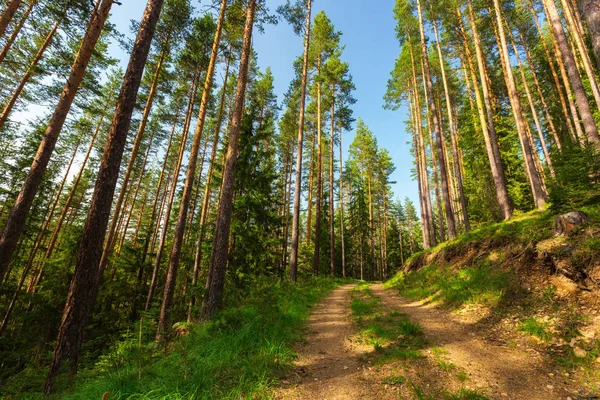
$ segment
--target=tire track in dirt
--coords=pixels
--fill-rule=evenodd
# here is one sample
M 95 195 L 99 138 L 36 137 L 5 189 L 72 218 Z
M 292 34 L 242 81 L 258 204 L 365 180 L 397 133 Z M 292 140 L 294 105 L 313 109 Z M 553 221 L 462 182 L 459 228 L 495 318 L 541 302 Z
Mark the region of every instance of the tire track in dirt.
M 469 377 L 469 385 L 486 389 L 485 395 L 492 399 L 547 400 L 575 398 L 564 381 L 560 376 L 554 376 L 543 358 L 495 344 L 477 337 L 477 331 L 468 324 L 458 321 L 447 312 L 421 302 L 412 302 L 402 298 L 394 290 L 385 290 L 382 284 L 373 284 L 372 289 L 373 294 L 381 298 L 386 306 L 408 315 L 412 321 L 421 325 L 430 346 L 437 346 L 447 351 L 447 357 L 455 364 L 466 371 Z
M 398 398 L 396 391 L 386 389 L 381 383 L 380 378 L 364 359 L 364 354 L 372 351 L 372 347 L 358 345 L 350 340 L 358 331 L 351 318 L 351 300 L 350 293 L 355 285 L 345 285 L 333 291 L 329 297 L 317 306 L 309 320 L 308 326 L 309 332 L 304 343 L 297 347 L 299 358 L 296 362 L 295 376 L 291 377 L 283 386 L 275 391 L 274 395 L 276 399 L 344 400 L 373 399 L 385 400 Z

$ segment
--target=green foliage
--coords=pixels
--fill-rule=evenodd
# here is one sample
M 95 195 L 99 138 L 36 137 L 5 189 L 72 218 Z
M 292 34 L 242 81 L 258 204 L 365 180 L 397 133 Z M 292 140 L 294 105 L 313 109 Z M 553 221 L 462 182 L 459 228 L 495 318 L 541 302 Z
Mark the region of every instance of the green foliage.
M 519 326 L 519 330 L 525 332 L 529 334 L 545 341 L 549 340 L 552 336 L 548 331 L 548 324 L 540 322 L 532 317 L 530 317 L 525 319 L 521 322 Z
M 499 304 L 505 294 L 514 289 L 517 285 L 512 274 L 495 270 L 489 265 L 482 262 L 471 267 L 459 270 L 441 267 L 435 264 L 430 265 L 410 274 L 399 273 L 387 283 L 387 287 L 398 289 L 403 295 L 412 299 L 428 299 L 435 302 L 441 302 L 448 308 L 459 308 L 466 304 L 478 304 L 493 307 Z
M 110 392 L 111 398 L 122 399 L 136 398 L 153 399 L 188 399 L 237 398 L 241 395 L 265 396 L 280 376 L 290 367 L 295 356 L 291 346 L 302 336 L 302 328 L 313 306 L 335 287 L 340 282 L 329 279 L 303 279 L 296 285 L 269 278 L 256 280 L 244 298 L 234 303 L 211 322 L 198 324 L 182 325 L 178 332 L 185 336 L 175 339 L 165 350 L 154 345 L 154 322 L 145 318 L 141 324 L 137 322 L 92 366 L 79 374 L 72 388 L 65 388 L 54 397 L 64 399 L 80 399 L 101 398 L 104 392 Z M 41 368 L 14 380 L 2 390 L 5 395 L 35 397 L 34 393 L 42 386 L 45 369 Z M 35 384 L 28 386 L 29 392 L 24 392 L 23 380 L 33 378 Z M 141 346 L 139 341 L 140 327 L 142 335 Z

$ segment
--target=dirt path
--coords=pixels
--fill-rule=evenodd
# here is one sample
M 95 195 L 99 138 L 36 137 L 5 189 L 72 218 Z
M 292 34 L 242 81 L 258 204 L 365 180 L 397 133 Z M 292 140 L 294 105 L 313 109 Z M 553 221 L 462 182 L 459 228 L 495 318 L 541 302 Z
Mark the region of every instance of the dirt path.
M 421 325 L 428 345 L 423 350 L 425 358 L 410 360 L 391 361 L 386 364 L 373 362 L 377 355 L 372 346 L 358 344 L 355 338 L 359 330 L 351 315 L 351 292 L 355 285 L 347 285 L 337 289 L 315 309 L 309 321 L 309 330 L 304 342 L 297 347 L 299 355 L 295 371 L 274 394 L 275 399 L 298 399 L 321 400 L 346 399 L 443 399 L 482 398 L 480 397 L 446 396 L 449 392 L 460 393 L 461 387 L 481 394 L 490 399 L 539 400 L 577 399 L 565 378 L 547 367 L 546 361 L 540 356 L 509 348 L 479 337 L 481 333 L 472 326 L 456 319 L 452 314 L 420 302 L 411 302 L 402 298 L 393 290 L 385 290 L 381 284 L 372 284 L 372 295 L 381 299 L 381 304 L 387 312 L 396 311 L 407 315 L 411 321 Z M 396 385 L 383 384 L 384 377 L 391 374 L 407 376 L 406 384 Z M 419 384 L 433 398 L 416 394 L 411 382 Z M 439 352 L 444 354 L 443 358 L 453 369 L 439 369 Z M 457 371 L 465 372 L 466 378 L 457 384 Z
M 478 338 L 474 328 L 453 318 L 449 313 L 424 304 L 420 302 L 410 302 L 401 298 L 394 290 L 385 290 L 381 284 L 372 285 L 373 294 L 381 298 L 385 305 L 408 315 L 412 321 L 420 324 L 426 335 L 429 346 L 437 346 L 445 350 L 450 361 L 467 372 L 470 384 L 485 389 L 485 396 L 494 399 L 549 400 L 575 398 L 569 391 L 564 378 L 554 373 L 546 367 L 545 361 L 539 356 L 512 349 Z
M 352 321 L 350 307 L 351 301 L 350 292 L 355 285 L 346 285 L 337 289 L 315 309 L 309 321 L 309 333 L 305 342 L 296 349 L 300 356 L 296 364 L 296 374 L 275 393 L 275 399 L 303 399 L 318 400 L 351 399 L 397 399 L 398 397 L 382 385 L 379 378 L 362 356 L 373 348 L 358 346 L 350 341 L 351 336 L 355 334 L 357 330 Z

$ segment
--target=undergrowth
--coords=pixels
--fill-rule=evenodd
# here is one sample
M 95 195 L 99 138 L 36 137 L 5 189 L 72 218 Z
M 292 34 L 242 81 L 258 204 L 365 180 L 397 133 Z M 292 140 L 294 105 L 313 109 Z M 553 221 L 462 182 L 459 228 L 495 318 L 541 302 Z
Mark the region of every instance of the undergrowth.
M 307 279 L 296 285 L 265 278 L 255 284 L 244 300 L 220 313 L 216 319 L 207 323 L 180 325 L 179 331 L 185 336 L 173 340 L 166 349 L 157 347 L 152 340 L 153 334 L 147 335 L 142 331 L 143 341 L 139 343 L 139 332 L 131 331 L 90 369 L 81 371 L 72 385 L 62 381 L 61 388 L 55 398 L 66 399 L 99 399 L 108 391 L 110 399 L 223 399 L 251 398 L 268 396 L 269 390 L 290 367 L 296 357 L 291 345 L 301 337 L 304 324 L 313 306 L 341 282 L 336 280 L 316 278 Z M 13 381 L 3 392 L 13 398 L 38 398 L 43 380 L 28 382 Z M 155 331 L 141 323 L 142 330 Z M 46 371 L 39 371 L 41 379 Z

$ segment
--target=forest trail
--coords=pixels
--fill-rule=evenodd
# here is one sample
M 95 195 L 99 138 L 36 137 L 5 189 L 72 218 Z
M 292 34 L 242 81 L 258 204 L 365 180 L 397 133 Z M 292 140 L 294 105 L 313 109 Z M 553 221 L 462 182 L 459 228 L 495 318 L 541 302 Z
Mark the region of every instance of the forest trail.
M 422 349 L 424 357 L 410 360 L 380 362 L 371 345 L 362 344 L 356 339 L 359 329 L 351 314 L 352 291 L 357 285 L 346 285 L 337 289 L 315 309 L 309 321 L 307 339 L 296 348 L 299 354 L 294 375 L 283 381 L 283 386 L 275 391 L 274 397 L 278 399 L 375 399 L 464 398 L 450 396 L 451 392 L 460 392 L 466 389 L 480 395 L 477 399 L 503 399 L 544 400 L 578 398 L 567 386 L 564 379 L 548 367 L 546 361 L 540 356 L 499 345 L 486 338 L 471 325 L 460 321 L 447 312 L 421 302 L 411 302 L 402 298 L 394 290 L 385 290 L 381 284 L 373 284 L 370 289 L 373 297 L 379 301 L 382 307 L 391 312 L 406 314 L 411 321 L 420 325 L 424 333 L 426 346 Z M 402 384 L 390 384 L 385 375 L 403 373 Z M 423 389 L 424 394 L 417 394 L 414 388 L 420 385 Z M 465 376 L 460 381 L 456 379 L 457 372 Z M 440 365 L 452 366 L 440 369 Z M 443 363 L 439 362 L 443 353 Z
M 296 362 L 295 376 L 291 377 L 289 382 L 284 381 L 284 387 L 276 390 L 275 399 L 310 399 L 314 400 L 355 399 L 397 399 L 397 395 L 385 391 L 376 372 L 360 357 L 370 350 L 369 346 L 358 345 L 350 340 L 357 330 L 352 320 L 350 308 L 351 301 L 350 292 L 357 285 L 345 285 L 334 290 L 331 295 L 316 307 L 308 323 L 308 335 L 305 342 L 296 347 L 300 357 Z

